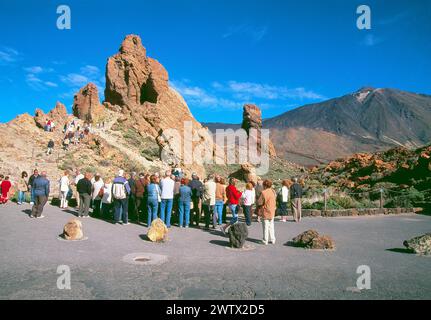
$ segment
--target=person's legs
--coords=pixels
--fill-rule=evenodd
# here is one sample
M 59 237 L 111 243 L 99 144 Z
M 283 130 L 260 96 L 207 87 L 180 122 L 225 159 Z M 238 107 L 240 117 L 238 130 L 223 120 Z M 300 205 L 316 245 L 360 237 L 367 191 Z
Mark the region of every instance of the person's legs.
M 263 233 L 263 240 L 262 240 L 264 244 L 268 244 L 268 240 L 269 226 L 269 221 L 265 219 L 262 219 Z
M 34 204 L 35 202 L 35 197 L 34 190 L 32 187 L 31 192 L 31 204 Z
M 204 212 L 204 216 L 205 226 L 206 229 L 209 228 L 210 220 L 210 205 L 206 204 L 203 204 L 202 207 Z
M 93 213 L 95 216 L 99 216 L 100 214 L 100 212 L 101 200 L 94 200 L 93 203 Z
M 87 194 L 85 194 L 84 197 L 84 216 L 88 217 L 89 216 L 89 212 L 91 200 L 91 196 Z
M 171 218 L 173 203 L 173 199 L 166 199 L 167 212 L 166 213 L 166 222 L 165 222 L 167 227 L 170 228 L 171 226 Z
M 38 217 L 41 217 L 44 209 L 44 207 L 46 204 L 48 200 L 48 197 L 44 196 L 39 196 L 39 200 L 38 213 L 37 211 Z
M 230 223 L 231 224 L 233 224 L 237 222 L 238 220 L 237 209 L 237 205 L 229 205 L 230 211 L 231 209 L 232 217 Z
M 20 204 L 22 204 L 24 200 L 23 201 L 24 197 L 24 193 L 23 191 L 19 191 L 18 195 L 18 199 L 17 203 Z
M 222 224 L 223 208 L 223 201 L 217 199 L 215 209 L 218 221 L 219 226 L 220 225 Z
M 297 200 L 298 216 L 298 221 L 301 221 L 302 217 L 302 209 L 301 198 L 298 198 Z
M 73 187 L 72 185 L 73 195 L 74 199 L 75 197 L 76 203 L 76 207 L 79 208 L 80 208 L 80 196 L 75 185 Z
M 34 196 L 34 204 L 33 204 L 31 216 L 33 217 L 37 217 L 38 205 L 38 200 L 37 202 L 38 197 Z
M 269 242 L 275 244 L 276 240 L 275 236 L 274 219 L 270 220 L 268 222 L 269 227 L 268 225 Z
M 297 222 L 298 222 L 297 213 L 296 200 L 298 199 L 293 199 L 291 202 L 292 211 L 294 220 Z
M 167 201 L 166 199 L 162 199 L 160 205 L 160 219 L 165 222 L 165 212 Z
M 147 203 L 147 214 L 148 212 L 147 221 L 147 227 L 150 227 L 152 220 L 153 212 L 153 208 L 151 200 L 148 200 Z
M 114 200 L 114 205 L 115 209 L 114 216 L 114 221 L 115 223 L 119 223 L 120 222 L 121 212 L 121 200 L 115 199 Z
M 183 224 L 184 220 L 185 208 L 185 202 L 181 201 L 179 203 L 179 227 L 183 227 L 184 226 Z
M 83 194 L 79 194 L 79 216 L 83 216 L 84 214 L 84 196 Z
M 244 210 L 244 214 L 247 226 L 250 226 L 251 224 L 250 210 L 251 206 L 245 206 L 244 204 L 243 208 Z
M 200 198 L 193 198 L 192 201 L 193 201 L 193 205 L 194 219 L 197 226 L 199 226 L 200 220 L 201 211 L 200 210 Z
M 126 199 L 121 200 L 122 210 L 122 220 L 124 224 L 127 224 L 128 222 L 128 207 L 129 201 L 126 197 Z
M 188 227 L 189 227 L 190 221 L 190 202 L 186 201 L 184 204 L 185 218 L 185 226 Z

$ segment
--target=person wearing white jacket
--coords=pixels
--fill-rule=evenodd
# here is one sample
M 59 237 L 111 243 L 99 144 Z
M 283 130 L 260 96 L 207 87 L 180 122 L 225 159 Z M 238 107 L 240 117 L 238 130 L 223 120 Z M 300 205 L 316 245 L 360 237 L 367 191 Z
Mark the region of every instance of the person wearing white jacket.
M 112 183 L 111 179 L 107 178 L 105 182 L 103 188 L 102 207 L 102 214 L 105 218 L 109 216 L 110 216 L 112 208 Z
M 70 187 L 69 172 L 70 171 L 66 170 L 60 180 L 60 198 L 61 202 L 60 204 L 60 208 L 64 208 L 64 209 L 68 208 L 68 202 L 67 197 Z
M 245 217 L 247 226 L 251 226 L 251 215 L 252 205 L 254 204 L 255 200 L 255 194 L 254 189 L 252 183 L 251 184 L 250 182 L 246 184 L 246 190 L 242 193 L 241 198 L 243 206 L 243 210 Z

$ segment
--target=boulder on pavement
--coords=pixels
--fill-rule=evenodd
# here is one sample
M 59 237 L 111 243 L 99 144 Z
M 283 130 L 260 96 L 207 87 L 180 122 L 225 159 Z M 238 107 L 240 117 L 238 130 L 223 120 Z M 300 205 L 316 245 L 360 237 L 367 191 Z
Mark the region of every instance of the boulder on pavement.
M 237 223 L 232 225 L 229 229 L 229 236 L 230 244 L 231 248 L 235 248 L 242 249 L 248 236 L 248 229 L 246 224 L 244 223 Z
M 151 242 L 158 242 L 167 241 L 168 229 L 165 224 L 161 219 L 157 219 L 152 222 L 151 226 L 148 231 L 147 236 Z
M 413 238 L 409 240 L 404 241 L 404 246 L 408 249 L 412 251 L 417 254 L 424 255 L 431 255 L 431 233 L 429 233 L 424 235 Z
M 322 250 L 335 249 L 335 244 L 333 240 L 330 236 L 324 235 L 323 236 L 319 235 L 317 231 L 313 230 L 308 230 L 292 239 L 294 246 L 303 247 L 309 249 L 318 249 Z
M 67 240 L 80 240 L 83 238 L 82 225 L 81 221 L 80 221 L 76 219 L 72 219 L 64 226 L 63 233 L 63 237 Z

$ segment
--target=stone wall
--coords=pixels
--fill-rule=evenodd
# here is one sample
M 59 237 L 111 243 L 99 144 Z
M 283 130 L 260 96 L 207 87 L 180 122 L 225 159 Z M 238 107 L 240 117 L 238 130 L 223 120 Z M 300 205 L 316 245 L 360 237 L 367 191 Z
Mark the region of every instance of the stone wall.
M 384 209 L 376 208 L 369 209 L 352 209 L 330 210 L 326 210 L 302 209 L 302 217 L 330 217 L 353 216 L 380 215 L 382 214 L 387 215 L 394 214 L 415 213 L 421 210 L 418 208 L 382 208 Z

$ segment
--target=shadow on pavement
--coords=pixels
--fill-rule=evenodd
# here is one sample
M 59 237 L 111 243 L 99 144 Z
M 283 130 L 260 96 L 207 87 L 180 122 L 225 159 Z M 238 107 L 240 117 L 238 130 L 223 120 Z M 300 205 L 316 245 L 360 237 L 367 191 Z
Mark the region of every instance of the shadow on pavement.
M 229 247 L 230 246 L 230 242 L 229 241 L 219 240 L 210 240 L 209 243 L 225 247 Z
M 27 209 L 23 210 L 20 212 L 24 213 L 29 216 L 31 215 L 32 211 L 31 209 Z
M 403 248 L 392 248 L 390 249 L 386 249 L 386 251 L 388 251 L 398 253 L 411 254 L 415 254 L 411 249 Z
M 284 246 L 286 246 L 298 248 L 302 248 L 302 246 L 297 244 L 296 243 L 292 241 L 289 241 L 284 244 Z

